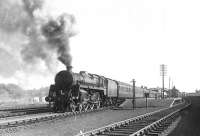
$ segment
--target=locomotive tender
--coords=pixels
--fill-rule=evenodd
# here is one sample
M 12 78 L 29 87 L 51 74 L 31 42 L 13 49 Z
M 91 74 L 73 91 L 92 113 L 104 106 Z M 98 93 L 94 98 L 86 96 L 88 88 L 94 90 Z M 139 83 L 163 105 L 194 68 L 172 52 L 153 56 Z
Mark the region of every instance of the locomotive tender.
M 132 99 L 133 97 L 133 86 L 129 84 L 121 82 L 98 75 L 94 74 L 91 74 L 84 71 L 82 71 L 79 73 L 75 73 L 71 71 L 72 67 L 68 65 L 67 70 L 60 71 L 56 76 L 55 79 L 55 84 L 50 86 L 49 93 L 50 94 L 46 97 L 46 101 L 50 103 L 50 105 L 53 109 L 55 112 L 62 111 L 60 112 L 68 111 L 72 111 L 79 110 L 79 111 L 91 109 L 95 108 L 99 108 L 103 106 L 118 105 L 126 99 Z M 144 97 L 144 93 L 146 92 L 150 93 L 150 97 L 154 97 L 155 95 L 144 88 L 135 87 L 135 97 Z

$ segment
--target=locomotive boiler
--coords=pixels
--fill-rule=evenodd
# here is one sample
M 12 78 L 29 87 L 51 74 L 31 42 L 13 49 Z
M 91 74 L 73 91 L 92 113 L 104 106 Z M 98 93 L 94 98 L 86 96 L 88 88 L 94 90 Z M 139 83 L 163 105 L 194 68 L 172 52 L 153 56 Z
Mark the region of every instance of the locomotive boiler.
M 46 97 L 46 101 L 50 103 L 50 107 L 56 112 L 74 111 L 78 110 L 79 111 L 85 110 L 92 109 L 96 108 L 97 109 L 103 106 L 119 105 L 121 103 L 126 99 L 132 99 L 133 95 L 133 89 L 132 85 L 115 80 L 101 76 L 100 75 L 87 73 L 86 71 L 81 71 L 77 73 L 72 72 L 72 67 L 68 65 L 67 70 L 60 71 L 60 72 L 56 74 L 55 78 L 55 82 L 52 86 L 51 84 L 49 91 L 49 95 Z M 144 94 L 147 90 L 144 88 L 135 87 L 135 97 L 144 97 Z

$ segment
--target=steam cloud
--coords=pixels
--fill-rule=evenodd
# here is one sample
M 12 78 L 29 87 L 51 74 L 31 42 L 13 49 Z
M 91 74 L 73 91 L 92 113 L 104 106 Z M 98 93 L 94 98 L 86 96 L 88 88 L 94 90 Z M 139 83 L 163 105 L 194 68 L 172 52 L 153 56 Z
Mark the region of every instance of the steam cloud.
M 58 54 L 58 59 L 67 66 L 71 65 L 71 58 L 72 60 L 70 53 L 69 54 L 70 49 L 68 45 L 69 45 L 69 37 L 71 37 L 75 35 L 75 34 L 72 30 L 73 25 L 75 22 L 74 16 L 66 14 L 63 14 L 55 20 L 49 20 L 47 24 L 45 24 L 42 28 L 42 32 L 43 34 L 47 39 L 51 49 L 56 49 L 56 50 Z
M 7 1 L 0 0 L 0 30 L 10 35 L 14 33 L 19 33 L 25 36 L 25 41 L 20 44 L 18 48 L 19 48 L 22 60 L 28 64 L 32 64 L 36 63 L 40 60 L 44 61 L 47 67 L 51 67 L 52 59 L 52 54 L 56 54 L 59 60 L 66 65 L 71 65 L 72 56 L 70 55 L 69 38 L 75 35 L 75 33 L 73 30 L 73 26 L 75 22 L 74 16 L 67 14 L 63 14 L 56 18 L 44 16 L 41 15 L 41 13 L 44 1 L 40 0 L 16 0 L 14 3 L 13 0 L 5 0 Z

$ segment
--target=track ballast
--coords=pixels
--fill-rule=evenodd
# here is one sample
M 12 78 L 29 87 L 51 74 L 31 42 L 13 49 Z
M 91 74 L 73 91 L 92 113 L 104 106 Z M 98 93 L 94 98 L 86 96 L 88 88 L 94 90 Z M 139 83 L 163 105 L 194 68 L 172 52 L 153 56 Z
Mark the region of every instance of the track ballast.
M 119 122 L 113 124 L 97 129 L 84 133 L 77 135 L 78 136 L 157 136 L 161 133 L 178 117 L 179 117 L 179 112 L 183 109 L 190 105 L 187 103 L 182 103 L 172 107 L 163 109 L 153 112 L 149 113 L 136 117 Z

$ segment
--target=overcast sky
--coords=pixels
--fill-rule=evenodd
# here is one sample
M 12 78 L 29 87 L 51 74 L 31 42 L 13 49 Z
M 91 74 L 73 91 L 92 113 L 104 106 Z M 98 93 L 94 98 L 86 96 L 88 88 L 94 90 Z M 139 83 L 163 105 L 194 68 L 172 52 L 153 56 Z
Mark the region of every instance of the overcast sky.
M 52 14 L 59 14 L 63 12 L 66 12 L 74 15 L 77 21 L 77 28 L 78 34 L 70 39 L 71 53 L 73 57 L 73 70 L 77 72 L 84 70 L 89 72 L 98 74 L 125 82 L 130 82 L 134 77 L 137 86 L 143 85 L 149 87 L 154 87 L 161 86 L 160 68 L 160 64 L 167 64 L 167 73 L 165 86 L 169 88 L 169 75 L 173 83 L 180 91 L 192 92 L 196 89 L 200 89 L 199 79 L 200 71 L 199 51 L 200 39 L 200 19 L 199 15 L 200 11 L 200 1 L 196 0 L 189 1 L 183 0 L 100 0 L 52 0 L 46 2 L 45 8 Z M 33 85 L 38 87 L 47 85 L 53 82 L 53 76 L 48 77 L 48 79 L 38 78 L 35 76 L 28 81 L 33 81 Z M 0 77 L 0 82 L 13 82 L 17 80 L 10 78 Z M 29 86 L 23 86 L 26 88 L 32 88 L 31 84 L 29 82 Z M 60 65 L 59 70 L 64 69 L 64 66 Z

